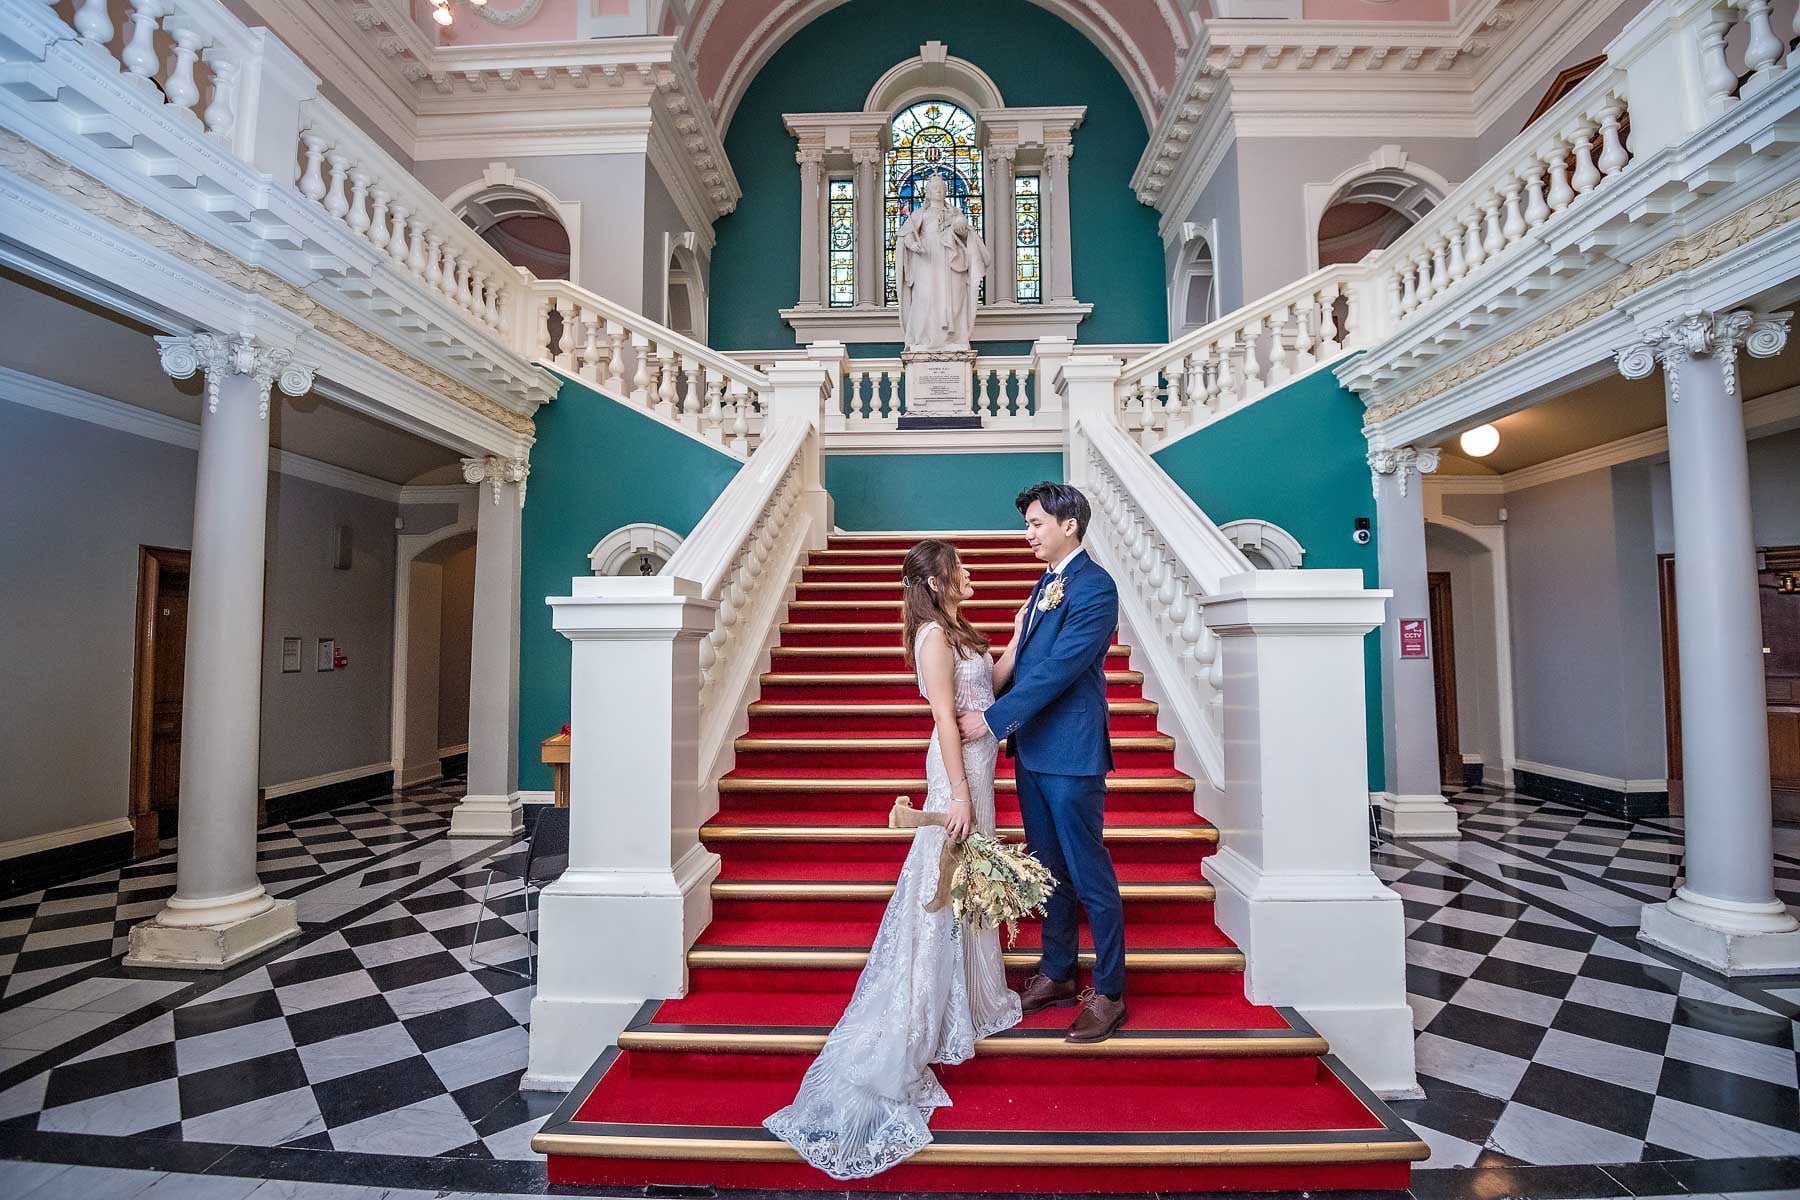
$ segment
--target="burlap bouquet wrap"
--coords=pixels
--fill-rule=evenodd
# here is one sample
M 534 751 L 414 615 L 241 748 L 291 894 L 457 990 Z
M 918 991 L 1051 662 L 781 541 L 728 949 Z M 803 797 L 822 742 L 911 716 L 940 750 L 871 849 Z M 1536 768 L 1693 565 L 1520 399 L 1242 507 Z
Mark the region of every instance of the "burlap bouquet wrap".
M 1024 848 L 1011 846 L 996 837 L 978 832 L 957 843 L 946 837 L 941 847 L 936 893 L 922 905 L 927 912 L 937 912 L 950 903 L 958 921 L 980 928 L 1006 927 L 1008 947 L 1016 942 L 1018 921 L 1025 916 L 1042 915 L 1047 898 L 1057 884 L 1047 868 Z M 927 825 L 944 826 L 945 813 L 914 810 L 907 796 L 898 796 L 889 815 L 889 828 L 914 829 Z

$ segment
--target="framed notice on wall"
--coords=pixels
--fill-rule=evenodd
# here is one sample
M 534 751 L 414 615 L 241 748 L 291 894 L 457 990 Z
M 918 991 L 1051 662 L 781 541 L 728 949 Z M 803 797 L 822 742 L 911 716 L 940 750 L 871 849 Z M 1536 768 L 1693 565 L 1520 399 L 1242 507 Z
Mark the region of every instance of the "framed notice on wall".
M 1400 659 L 1429 659 L 1428 622 L 1426 618 L 1401 618 L 1399 622 L 1400 638 Z
M 329 638 L 321 638 L 317 640 L 316 661 L 316 670 L 322 672 L 335 670 L 336 651 L 335 639 Z
M 299 673 L 302 668 L 301 656 L 302 646 L 302 639 L 298 637 L 283 637 L 282 642 L 282 648 L 281 669 L 282 673 Z

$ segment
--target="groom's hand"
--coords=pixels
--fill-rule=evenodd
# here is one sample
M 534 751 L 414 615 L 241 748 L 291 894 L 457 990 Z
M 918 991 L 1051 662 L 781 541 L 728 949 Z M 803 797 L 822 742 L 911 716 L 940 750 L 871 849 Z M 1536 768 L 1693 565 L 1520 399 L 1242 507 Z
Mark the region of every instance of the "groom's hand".
M 958 723 L 960 732 L 965 742 L 977 740 L 987 736 L 989 732 L 984 716 L 980 711 L 968 710 L 958 712 Z

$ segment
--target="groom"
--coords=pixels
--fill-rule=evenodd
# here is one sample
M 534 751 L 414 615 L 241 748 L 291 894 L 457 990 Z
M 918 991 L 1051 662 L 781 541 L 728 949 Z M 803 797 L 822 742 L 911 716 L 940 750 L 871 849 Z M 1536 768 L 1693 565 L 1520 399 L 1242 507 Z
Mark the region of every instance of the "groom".
M 984 712 L 959 713 L 962 736 L 973 740 L 989 732 L 1008 741 L 1016 766 L 1017 790 L 1029 850 L 1050 870 L 1058 883 L 1047 903 L 1039 968 L 1021 993 L 1023 1013 L 1077 1004 L 1077 902 L 1086 911 L 1097 951 L 1092 993 L 1068 1031 L 1067 1042 L 1086 1043 L 1107 1040 L 1126 1019 L 1122 904 L 1112 861 L 1103 841 L 1105 776 L 1112 769 L 1105 666 L 1118 618 L 1117 590 L 1111 577 L 1080 545 L 1092 513 L 1087 499 L 1073 486 L 1045 481 L 1020 494 L 1016 500 L 1034 556 L 1048 566 L 1026 605 L 1012 680 L 995 704 Z

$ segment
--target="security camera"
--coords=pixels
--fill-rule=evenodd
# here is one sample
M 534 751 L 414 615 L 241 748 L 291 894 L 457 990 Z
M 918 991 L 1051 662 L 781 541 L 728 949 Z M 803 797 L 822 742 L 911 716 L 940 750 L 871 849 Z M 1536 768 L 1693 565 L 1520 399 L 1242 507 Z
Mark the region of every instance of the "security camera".
M 1357 517 L 1355 521 L 1352 536 L 1354 543 L 1358 545 L 1368 545 L 1372 540 L 1371 521 L 1366 517 Z

